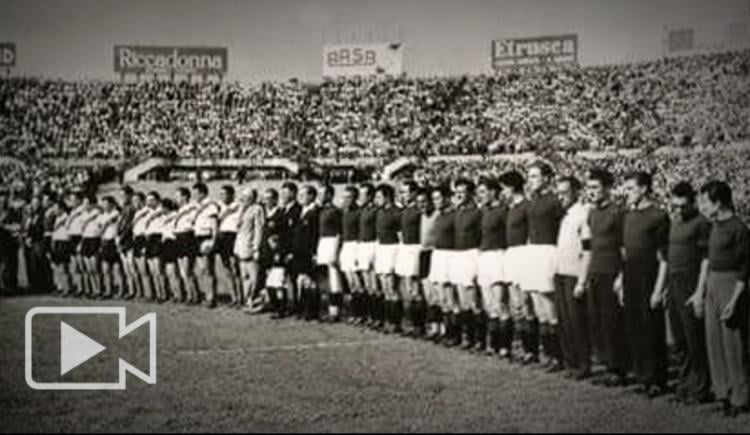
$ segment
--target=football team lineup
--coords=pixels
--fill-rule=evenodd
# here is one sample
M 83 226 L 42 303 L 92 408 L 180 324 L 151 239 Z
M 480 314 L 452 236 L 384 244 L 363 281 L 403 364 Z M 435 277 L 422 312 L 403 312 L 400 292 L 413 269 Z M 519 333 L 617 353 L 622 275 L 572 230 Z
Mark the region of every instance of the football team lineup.
M 533 418 L 543 411 L 546 422 L 536 430 L 579 431 L 616 429 L 645 405 L 652 412 L 663 409 L 654 420 L 640 416 L 639 430 L 673 430 L 678 427 L 716 429 L 716 404 L 702 404 L 691 413 L 666 396 L 645 400 L 636 387 L 613 389 L 554 375 L 555 356 L 549 342 L 541 343 L 545 353 L 541 371 L 538 359 L 526 361 L 529 350 L 524 337 L 503 350 L 495 348 L 491 334 L 488 341 L 463 324 L 455 342 L 443 324 L 436 333 L 447 348 L 433 346 L 413 337 L 429 337 L 411 311 L 403 326 L 414 328 L 408 338 L 390 313 L 383 324 L 358 322 L 351 299 L 346 301 L 343 312 L 329 311 L 334 301 L 331 285 L 340 285 L 328 275 L 313 274 L 325 297 L 330 322 L 341 316 L 350 318 L 348 323 L 308 323 L 289 305 L 284 321 L 275 320 L 283 310 L 284 293 L 264 297 L 264 304 L 277 314 L 250 316 L 222 303 L 235 297 L 225 264 L 217 260 L 215 301 L 219 302 L 218 311 L 182 305 L 175 299 L 165 305 L 147 304 L 149 293 L 140 294 L 137 301 L 120 301 L 132 311 L 131 319 L 147 310 L 161 317 L 158 352 L 160 380 L 145 389 L 133 379 L 128 387 L 149 396 L 149 387 L 181 396 L 180 406 L 202 392 L 199 380 L 182 378 L 194 369 L 207 372 L 207 383 L 233 386 L 223 390 L 231 397 L 233 388 L 246 391 L 232 379 L 259 391 L 274 391 L 262 397 L 271 401 L 259 408 L 268 410 L 276 397 L 282 402 L 278 406 L 307 409 L 290 419 L 272 420 L 252 408 L 240 416 L 267 430 L 302 430 L 311 410 L 314 422 L 323 419 L 327 428 L 367 425 L 373 431 L 387 430 L 382 421 L 360 417 L 371 408 L 350 411 L 357 417 L 348 422 L 349 409 L 334 411 L 325 407 L 324 391 L 346 404 L 366 393 L 368 403 L 388 408 L 391 395 L 403 398 L 413 409 L 413 415 L 400 421 L 405 430 L 428 430 L 460 423 L 475 430 L 509 430 L 534 427 Z M 48 305 L 73 304 L 111 305 L 117 301 L 87 302 L 82 299 L 54 299 L 42 295 L 7 303 L 10 321 L 38 299 Z M 396 200 L 403 204 L 417 204 L 421 194 L 407 181 L 401 181 L 392 193 L 378 184 L 379 207 L 389 208 L 382 199 Z M 184 183 L 143 183 L 130 186 L 135 192 L 157 188 L 160 199 L 179 193 Z M 476 412 L 471 404 L 486 400 L 489 393 L 499 409 L 489 417 L 475 417 L 480 423 L 469 423 L 465 417 Z M 337 206 L 347 210 L 355 198 L 353 189 L 338 185 L 322 202 L 338 199 Z M 289 182 L 252 182 L 234 186 L 244 192 L 254 188 L 259 196 L 270 189 L 289 190 Z M 454 189 L 459 199 L 455 210 L 463 210 L 460 201 L 471 199 L 474 189 L 459 179 Z M 598 400 L 579 402 L 570 409 L 552 411 L 560 399 L 579 398 L 581 394 Z M 491 200 L 499 194 L 497 187 L 482 180 L 480 192 L 489 188 L 493 193 L 478 193 L 478 200 L 488 211 L 487 194 Z M 226 183 L 214 182 L 205 187 L 209 198 L 225 194 Z M 66 366 L 63 349 L 59 360 L 53 357 L 43 362 L 42 373 L 57 364 Z M 741 429 L 744 417 L 720 424 L 727 432 Z M 605 375 L 606 366 L 596 362 L 587 375 L 596 378 Z M 319 184 L 299 183 L 300 200 L 304 205 L 307 185 L 325 191 Z M 618 410 L 604 422 L 595 417 L 605 411 Z M 463 398 L 460 406 L 444 396 L 453 394 Z M 107 196 L 120 186 L 105 187 L 98 193 Z M 172 391 L 170 384 L 193 387 L 185 391 Z M 110 367 L 102 364 L 87 368 L 89 373 Z M 501 183 L 514 184 L 514 177 L 500 177 Z M 320 304 L 312 315 L 316 317 L 327 310 Z M 65 368 L 62 374 L 77 377 L 74 369 Z M 162 416 L 170 415 L 171 410 L 161 403 Z M 455 263 L 439 264 L 439 269 L 455 268 Z M 481 352 L 461 352 L 456 349 L 472 350 L 481 344 Z M 449 418 L 451 411 L 460 413 L 464 419 Z M 55 336 L 55 330 L 41 330 L 42 334 Z M 289 295 L 286 304 L 301 303 Z M 589 407 L 604 406 L 592 415 Z M 430 281 L 436 272 L 431 270 L 425 274 Z M 202 188 L 199 183 L 192 186 L 199 194 Z M 153 428 L 166 423 L 150 422 Z M 82 367 L 93 362 L 78 361 Z M 413 273 L 422 274 L 416 264 Z M 432 421 L 436 412 L 443 416 Z M 342 270 L 347 259 L 340 259 Z M 87 327 L 97 329 L 95 321 Z M 86 334 L 84 323 L 80 334 Z M 439 205 L 440 198 L 431 198 Z M 402 241 L 410 240 L 404 233 Z M 489 390 L 495 387 L 506 391 Z

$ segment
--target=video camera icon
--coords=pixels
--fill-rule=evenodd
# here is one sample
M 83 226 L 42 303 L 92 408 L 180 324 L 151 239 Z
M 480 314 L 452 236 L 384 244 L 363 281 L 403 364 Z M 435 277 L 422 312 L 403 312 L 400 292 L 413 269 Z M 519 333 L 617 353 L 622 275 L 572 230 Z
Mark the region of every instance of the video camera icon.
M 126 307 L 34 307 L 27 312 L 25 320 L 25 380 L 29 387 L 36 390 L 125 390 L 127 373 L 131 374 L 148 384 L 156 384 L 156 313 L 148 313 L 128 325 L 126 321 Z M 33 377 L 33 350 L 32 335 L 35 316 L 43 315 L 90 315 L 92 314 L 117 316 L 118 324 L 118 339 L 123 338 L 147 323 L 149 328 L 149 368 L 147 374 L 122 359 L 118 357 L 118 380 L 114 382 L 38 382 Z M 102 352 L 107 348 L 64 321 L 60 321 L 60 376 L 64 375 Z

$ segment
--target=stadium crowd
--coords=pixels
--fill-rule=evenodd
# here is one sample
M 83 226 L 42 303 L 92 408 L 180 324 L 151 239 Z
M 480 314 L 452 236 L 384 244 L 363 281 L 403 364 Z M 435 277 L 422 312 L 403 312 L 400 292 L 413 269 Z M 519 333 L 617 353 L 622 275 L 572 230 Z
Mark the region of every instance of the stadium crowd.
M 608 66 L 564 69 L 536 74 L 501 73 L 497 75 L 427 78 L 345 79 L 309 84 L 294 80 L 248 86 L 231 83 L 189 83 L 185 81 L 149 80 L 136 83 L 49 80 L 34 78 L 0 78 L 0 135 L 3 139 L 0 154 L 24 158 L 61 157 L 141 158 L 150 156 L 185 157 L 332 157 L 336 156 L 482 154 L 497 152 L 539 151 L 552 146 L 556 149 L 650 148 L 697 145 L 712 146 L 749 139 L 748 119 L 750 114 L 750 50 Z

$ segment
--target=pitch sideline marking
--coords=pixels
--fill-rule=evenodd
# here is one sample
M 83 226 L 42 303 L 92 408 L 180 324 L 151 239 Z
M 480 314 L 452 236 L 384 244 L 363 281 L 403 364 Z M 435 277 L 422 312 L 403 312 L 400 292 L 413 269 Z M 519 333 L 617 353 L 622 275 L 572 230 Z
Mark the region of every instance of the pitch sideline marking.
M 220 353 L 223 354 L 240 353 L 258 353 L 280 351 L 290 351 L 310 349 L 324 349 L 328 348 L 352 346 L 368 345 L 388 342 L 393 343 L 393 339 L 374 339 L 370 340 L 364 340 L 344 342 L 322 342 L 306 344 L 301 344 L 274 346 L 251 348 L 221 349 L 202 349 L 192 350 L 188 349 L 178 350 L 176 354 L 199 355 L 204 355 Z

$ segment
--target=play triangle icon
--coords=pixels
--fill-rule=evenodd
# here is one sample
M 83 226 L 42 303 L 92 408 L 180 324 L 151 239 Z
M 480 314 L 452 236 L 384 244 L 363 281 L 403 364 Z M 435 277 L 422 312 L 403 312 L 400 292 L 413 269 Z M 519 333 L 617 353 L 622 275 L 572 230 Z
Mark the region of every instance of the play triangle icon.
M 105 347 L 66 323 L 61 321 L 61 361 L 60 366 L 61 376 L 98 354 L 105 350 Z

